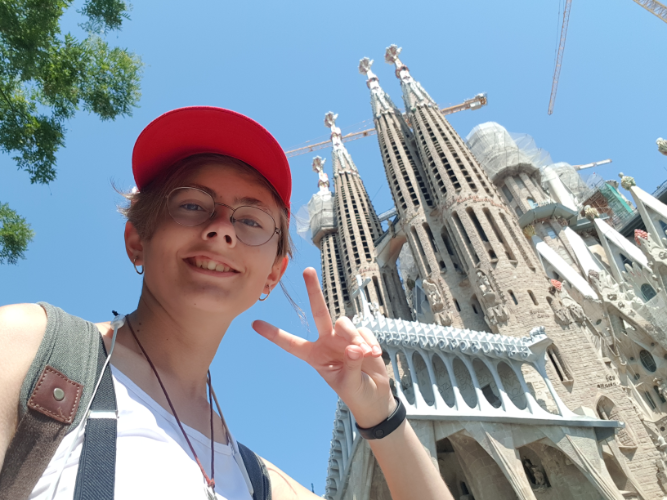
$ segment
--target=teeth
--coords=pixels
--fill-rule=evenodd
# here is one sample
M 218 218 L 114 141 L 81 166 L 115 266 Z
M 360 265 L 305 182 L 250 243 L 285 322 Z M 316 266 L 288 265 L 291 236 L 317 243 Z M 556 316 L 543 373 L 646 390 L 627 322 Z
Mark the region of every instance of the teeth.
M 210 261 L 197 258 L 195 260 L 195 265 L 200 268 L 210 270 L 214 270 L 218 272 L 229 272 L 233 270 L 231 268 L 223 264 L 218 263 L 214 261 Z

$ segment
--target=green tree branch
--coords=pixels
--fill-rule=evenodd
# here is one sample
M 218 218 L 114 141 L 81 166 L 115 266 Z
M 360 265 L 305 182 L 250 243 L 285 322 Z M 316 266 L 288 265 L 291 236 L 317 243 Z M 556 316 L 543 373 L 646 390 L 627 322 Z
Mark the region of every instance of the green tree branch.
M 111 46 L 101 37 L 110 31 L 121 29 L 123 20 L 129 19 L 129 4 L 121 0 L 87 0 L 79 11 L 86 20 L 79 25 L 88 31 L 88 36 L 81 41 L 69 33 L 61 34 L 60 21 L 65 10 L 71 6 L 72 0 L 1 0 L 0 5 L 0 151 L 10 154 L 18 167 L 28 173 L 31 183 L 47 184 L 56 179 L 56 154 L 65 144 L 66 122 L 80 109 L 97 115 L 101 120 L 112 120 L 119 116 L 130 116 L 140 97 L 140 80 L 142 63 L 139 57 L 125 49 Z M 22 218 L 22 225 L 9 225 L 18 231 L 15 241 L 28 243 L 32 237 L 29 227 Z M 20 255 L 15 258 L 4 257 L 6 239 L 0 239 L 0 262 L 15 263 L 26 248 L 17 253 L 14 245 L 11 255 Z
M 33 239 L 34 233 L 25 219 L 9 208 L 9 204 L 0 204 L 0 264 L 16 264 L 19 259 L 25 258 L 24 252 L 27 250 L 28 243 Z

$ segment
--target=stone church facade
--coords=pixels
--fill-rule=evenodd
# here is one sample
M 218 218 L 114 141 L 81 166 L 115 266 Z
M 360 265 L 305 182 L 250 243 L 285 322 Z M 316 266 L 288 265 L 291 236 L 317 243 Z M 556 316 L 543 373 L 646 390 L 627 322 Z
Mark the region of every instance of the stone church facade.
M 657 312 L 667 308 L 667 207 L 623 175 L 620 183 L 633 195 L 636 209 L 624 198 L 613 180 L 586 187 L 573 166 L 540 164 L 497 123 L 481 124 L 464 141 L 399 57 L 400 49 L 391 45 L 384 56 L 399 80 L 405 109 L 402 113 L 383 89 L 367 58 L 361 60 L 359 70 L 366 76 L 380 151 L 395 207 L 393 219 L 378 216 L 365 189 L 360 172 L 345 147 L 333 113 L 326 114 L 325 125 L 331 129 L 333 194 L 320 157 L 314 159 L 320 189 L 308 204 L 310 236 L 321 251 L 323 292 L 333 319 L 345 315 L 374 332 L 380 343 L 395 392 L 407 407 L 407 416 L 456 499 L 663 499 L 667 490 L 667 317 Z M 385 480 L 368 446 L 355 431 L 353 417 L 341 401 L 336 411 L 325 498 L 332 500 L 390 500 Z M 636 230 L 632 241 L 621 235 L 622 224 L 632 215 L 639 216 L 645 229 Z

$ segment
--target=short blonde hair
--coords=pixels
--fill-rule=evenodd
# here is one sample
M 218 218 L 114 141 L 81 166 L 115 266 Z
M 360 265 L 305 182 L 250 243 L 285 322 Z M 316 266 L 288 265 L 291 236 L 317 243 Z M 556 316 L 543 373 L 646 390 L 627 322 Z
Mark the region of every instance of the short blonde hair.
M 249 165 L 232 157 L 216 154 L 199 154 L 182 159 L 159 174 L 146 186 L 139 192 L 120 193 L 128 200 L 128 204 L 118 209 L 136 229 L 142 239 L 149 240 L 153 235 L 161 219 L 165 215 L 167 204 L 167 197 L 172 190 L 181 186 L 185 178 L 195 170 L 206 165 L 219 165 L 232 166 L 251 177 L 271 193 L 274 201 L 280 210 L 280 216 L 277 224 L 280 231 L 277 253 L 277 257 L 293 256 L 293 247 L 289 231 L 289 224 L 288 209 L 273 186 L 256 170 Z

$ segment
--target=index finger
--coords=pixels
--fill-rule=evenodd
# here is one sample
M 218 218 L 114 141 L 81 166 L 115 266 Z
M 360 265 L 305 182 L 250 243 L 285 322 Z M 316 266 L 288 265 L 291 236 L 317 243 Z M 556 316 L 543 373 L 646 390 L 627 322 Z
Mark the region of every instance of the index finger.
M 333 332 L 333 327 L 328 308 L 325 301 L 315 269 L 311 267 L 304 269 L 303 275 L 307 290 L 312 314 L 318 331 L 320 335 L 329 335 Z
M 261 320 L 257 320 L 252 323 L 253 328 L 258 333 L 286 351 L 304 361 L 306 361 L 311 347 L 311 342 L 291 334 L 271 324 Z

